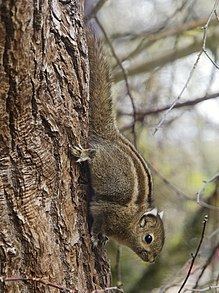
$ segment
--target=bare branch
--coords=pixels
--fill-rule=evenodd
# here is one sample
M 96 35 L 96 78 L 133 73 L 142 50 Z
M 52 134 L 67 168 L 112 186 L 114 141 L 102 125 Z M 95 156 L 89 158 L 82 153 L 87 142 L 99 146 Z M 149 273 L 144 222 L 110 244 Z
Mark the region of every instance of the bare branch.
M 219 228 L 218 228 L 212 232 L 208 237 L 208 239 L 210 239 L 219 233 Z
M 179 286 L 179 282 L 174 280 L 175 281 L 171 283 L 164 286 L 160 288 L 159 293 L 164 293 L 169 289 L 173 287 L 177 287 Z M 186 262 L 180 270 L 175 274 L 173 275 L 178 276 L 180 275 L 181 276 L 185 269 L 191 264 L 192 258 L 190 258 L 190 259 L 186 261 Z M 190 274 L 192 274 L 197 270 L 195 270 Z
M 147 30 L 142 31 L 138 34 L 134 33 L 112 34 L 111 37 L 114 41 L 114 39 L 125 38 L 130 37 L 130 40 L 135 40 L 136 38 L 143 37 L 149 37 L 149 39 L 151 35 L 155 35 L 163 32 L 164 28 L 165 30 L 167 26 L 170 22 L 179 12 L 182 13 L 185 7 L 189 2 L 191 3 L 187 8 L 187 10 L 189 6 L 191 8 L 197 0 L 193 1 L 188 0 L 184 0 L 181 6 L 176 8 L 177 9 L 163 21 L 160 23 L 159 23 L 157 27 L 147 29 Z M 206 21 L 202 23 L 204 24 L 203 25 L 207 22 Z
M 152 171 L 155 172 L 155 173 L 165 184 L 179 196 L 183 199 L 186 200 L 191 201 L 195 201 L 194 199 L 190 197 L 182 191 L 179 189 L 163 176 L 148 160 L 147 163 Z
M 107 287 L 109 288 L 99 289 L 92 291 L 92 293 L 103 293 L 112 292 L 110 291 L 115 292 L 119 292 L 123 293 L 125 292 L 121 289 L 117 287 Z
M 193 106 L 202 102 L 207 101 L 205 100 L 215 99 L 219 97 L 219 92 L 214 94 L 206 95 L 205 96 L 192 100 L 188 100 L 184 102 L 179 102 L 175 104 L 173 108 L 176 109 L 183 107 L 186 107 Z M 146 111 L 142 112 L 138 111 L 137 113 L 136 111 L 136 121 L 143 121 L 144 117 L 150 115 L 156 115 L 170 108 L 171 105 L 168 104 L 168 105 L 155 109 L 150 109 Z M 123 113 L 119 112 L 119 114 L 120 114 L 129 116 L 133 114 L 127 113 Z
M 215 8 L 214 13 L 215 15 L 218 22 L 219 22 L 219 18 L 216 10 Z
M 194 289 L 196 289 L 198 286 L 198 284 L 206 269 L 211 262 L 215 254 L 219 247 L 219 242 L 213 249 L 210 256 L 209 257 L 203 266 L 201 271 L 199 275 L 193 288 Z
M 212 205 L 205 203 L 201 198 L 201 196 L 205 189 L 208 184 L 214 181 L 219 179 L 219 173 L 218 173 L 212 177 L 212 178 L 207 181 L 206 180 L 203 186 L 197 194 L 197 202 L 200 206 L 215 210 L 218 210 L 219 212 L 219 207 L 216 207 Z
M 197 248 L 195 254 L 196 255 L 192 255 L 192 260 L 187 274 L 185 279 L 182 284 L 178 292 L 179 293 L 181 292 L 187 282 L 188 279 L 190 275 L 195 261 L 200 249 L 202 243 L 204 238 L 206 226 L 207 225 L 208 217 L 206 214 L 203 222 L 203 225 L 201 237 Z
M 201 288 L 197 289 L 199 288 L 195 289 L 187 289 L 184 291 L 197 292 L 204 292 L 208 291 L 208 293 L 210 289 L 211 290 L 219 288 L 219 285 L 210 285 L 210 286 L 203 288 Z
M 155 135 L 156 133 L 163 124 L 166 119 L 166 118 L 169 114 L 173 108 L 174 108 L 178 101 L 182 96 L 190 81 L 192 77 L 198 63 L 203 52 L 202 50 L 198 55 L 198 56 L 193 66 L 192 70 L 191 70 L 188 78 L 184 86 L 181 91 L 177 97 L 172 103 L 168 109 L 164 114 L 162 118 L 156 127 L 153 134 Z
M 204 31 L 203 36 L 203 42 L 202 49 L 199 53 L 190 73 L 188 78 L 183 88 L 180 93 L 177 97 L 172 103 L 170 107 L 163 116 L 154 131 L 154 135 L 157 132 L 164 122 L 167 116 L 181 97 L 188 85 L 191 79 L 203 52 L 206 52 L 206 45 L 207 31 L 209 24 L 218 4 L 218 2 L 219 0 L 215 0 L 213 8 L 204 27 L 203 28 Z M 211 61 L 213 61 L 212 59 Z
M 195 41 L 195 42 L 187 46 L 177 49 L 168 50 L 168 52 L 154 58 L 146 62 L 127 70 L 128 77 L 129 76 L 133 76 L 135 75 L 149 72 L 159 66 L 161 67 L 176 60 L 180 59 L 187 56 L 200 50 L 202 46 L 202 41 L 196 40 Z M 118 72 L 113 75 L 115 82 L 119 82 L 123 79 L 123 75 L 121 71 Z
M 153 34 L 146 34 L 146 38 L 143 38 L 136 48 L 130 53 L 125 57 L 122 59 L 122 63 L 123 62 L 128 59 L 132 58 L 138 54 L 143 50 L 147 48 L 156 42 L 165 38 L 178 35 L 200 27 L 202 27 L 206 24 L 207 20 L 206 18 L 203 19 L 193 20 L 189 22 L 174 28 L 170 28 L 164 31 Z M 217 24 L 217 20 L 212 20 L 211 23 L 212 26 Z M 135 36 L 138 37 L 140 36 Z
M 214 81 L 216 73 L 215 66 L 212 66 L 212 67 L 211 71 L 209 75 L 209 79 L 208 83 L 206 87 L 206 92 L 205 90 L 206 94 L 205 95 L 207 96 L 212 85 Z M 217 49 L 214 53 L 214 60 L 215 64 L 218 58 L 218 56 Z
M 213 60 L 209 54 L 206 49 L 203 49 L 203 51 L 207 57 L 217 69 L 219 69 L 219 65 Z

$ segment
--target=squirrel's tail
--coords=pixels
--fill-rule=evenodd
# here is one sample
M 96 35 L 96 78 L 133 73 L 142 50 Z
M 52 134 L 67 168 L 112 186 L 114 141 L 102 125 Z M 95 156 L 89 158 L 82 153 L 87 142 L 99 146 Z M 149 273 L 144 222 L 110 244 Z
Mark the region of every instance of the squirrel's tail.
M 90 136 L 97 136 L 109 139 L 113 139 L 117 133 L 117 129 L 115 121 L 115 117 L 113 111 L 113 106 L 111 94 L 111 78 L 109 65 L 107 59 L 100 41 L 96 40 L 94 36 L 91 32 L 88 32 L 87 35 L 88 51 L 90 71 L 90 110 Z

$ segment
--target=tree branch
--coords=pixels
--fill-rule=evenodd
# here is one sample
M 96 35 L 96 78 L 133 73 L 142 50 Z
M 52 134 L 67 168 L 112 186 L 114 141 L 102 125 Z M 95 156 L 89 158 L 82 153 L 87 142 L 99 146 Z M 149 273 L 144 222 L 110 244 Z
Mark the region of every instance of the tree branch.
M 165 112 L 163 116 L 155 128 L 154 133 L 155 135 L 160 128 L 163 124 L 166 118 L 174 107 L 175 105 L 182 96 L 188 85 L 194 73 L 198 63 L 200 59 L 202 54 L 205 53 L 207 57 L 209 58 L 211 62 L 213 61 L 206 53 L 207 53 L 206 49 L 207 31 L 211 20 L 216 9 L 218 5 L 219 0 L 215 0 L 213 8 L 204 27 L 203 26 L 204 33 L 203 31 L 202 48 L 199 53 L 193 66 L 185 83 L 185 84 L 179 94 L 173 101 L 169 109 Z M 216 68 L 219 68 L 218 66 L 215 65 Z
M 217 243 L 217 244 L 213 249 L 210 256 L 209 257 L 203 266 L 201 271 L 199 275 L 193 288 L 194 289 L 196 289 L 198 286 L 198 284 L 206 269 L 211 262 L 215 254 L 219 247 L 219 243 Z
M 163 54 L 159 56 L 140 65 L 137 65 L 132 68 L 127 70 L 127 75 L 129 76 L 133 76 L 135 75 L 149 72 L 159 66 L 161 67 L 176 60 L 180 59 L 198 51 L 202 48 L 202 42 L 203 41 L 199 40 L 185 47 L 177 49 L 168 50 L 168 52 Z M 123 75 L 121 71 L 120 71 L 116 73 L 115 73 L 113 77 L 115 82 L 119 82 L 119 81 L 123 80 Z M 216 43 L 216 38 L 214 34 L 215 41 Z
M 124 293 L 125 292 L 121 289 L 117 287 L 106 287 L 108 288 L 101 289 L 97 289 L 91 292 L 94 293 L 107 293 L 112 291 L 112 292 L 116 293 L 116 292 L 120 293 Z
M 212 177 L 212 178 L 207 181 L 205 181 L 203 186 L 197 194 L 197 202 L 200 206 L 205 207 L 211 209 L 218 210 L 219 212 L 219 207 L 214 206 L 206 203 L 201 199 L 201 196 L 205 189 L 208 184 L 216 180 L 219 180 L 219 173 L 218 173 Z
M 204 238 L 206 226 L 207 225 L 208 217 L 206 214 L 203 222 L 203 227 L 201 236 L 200 241 L 196 250 L 195 255 L 192 255 L 192 260 L 187 274 L 185 279 L 182 284 L 178 292 L 179 293 L 181 292 L 185 285 L 190 275 L 195 261 L 200 249 L 202 243 Z
M 205 100 L 215 99 L 219 97 L 219 92 L 214 94 L 206 95 L 205 96 L 192 100 L 188 100 L 184 102 L 179 102 L 174 105 L 173 109 L 177 109 L 179 108 L 193 106 L 202 102 L 207 101 Z M 136 112 L 136 120 L 139 121 L 143 121 L 144 117 L 150 115 L 156 115 L 168 109 L 171 105 L 169 103 L 168 105 L 155 109 L 148 109 L 150 110 L 139 112 L 141 111 Z M 133 114 L 127 113 L 119 112 L 119 114 L 120 114 L 129 116 Z
M 173 109 L 178 109 L 182 107 L 190 107 L 205 101 L 208 100 L 215 99 L 219 97 L 219 92 L 217 93 L 216 93 L 201 97 L 190 101 L 190 100 L 183 102 L 179 102 L 174 105 Z M 145 117 L 148 116 L 152 115 L 157 115 L 162 112 L 167 110 L 170 106 L 170 104 L 167 105 L 156 109 L 150 109 L 145 111 L 139 112 L 141 111 L 136 112 L 136 121 L 138 121 L 143 122 Z M 122 132 L 123 132 L 133 127 L 131 122 L 130 124 L 126 125 L 119 130 Z M 132 116 L 132 114 L 130 113 L 126 113 L 119 111 L 118 110 L 118 115 Z
M 173 28 L 168 29 L 164 31 L 156 33 L 157 34 L 148 34 L 150 33 L 144 34 L 147 36 L 142 35 L 138 35 L 134 38 L 132 38 L 132 40 L 142 36 L 143 37 L 144 37 L 143 39 L 135 49 L 125 57 L 122 60 L 122 62 L 126 60 L 134 57 L 142 51 L 150 46 L 157 41 L 161 40 L 165 38 L 179 35 L 198 28 L 198 27 L 202 27 L 206 24 L 207 20 L 206 18 L 203 19 L 193 20 L 190 22 L 183 24 L 180 26 Z M 214 26 L 217 24 L 218 20 L 216 19 L 211 21 L 211 25 Z
M 187 289 L 184 291 L 197 292 L 204 292 L 208 291 L 208 293 L 210 289 L 211 290 L 219 288 L 219 285 L 210 285 L 210 286 L 203 288 L 191 289 Z
M 196 201 L 192 198 L 191 198 L 186 194 L 182 191 L 180 190 L 168 180 L 148 161 L 146 161 L 147 165 L 149 165 L 149 168 L 164 182 L 169 188 L 169 189 L 173 190 L 176 194 L 182 198 L 182 199 L 190 201 Z

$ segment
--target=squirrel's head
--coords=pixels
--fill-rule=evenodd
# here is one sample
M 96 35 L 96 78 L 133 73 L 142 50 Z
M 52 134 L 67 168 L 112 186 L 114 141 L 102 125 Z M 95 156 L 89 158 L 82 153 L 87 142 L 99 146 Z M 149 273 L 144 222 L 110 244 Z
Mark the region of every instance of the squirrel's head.
M 144 261 L 151 263 L 155 261 L 156 256 L 161 252 L 164 242 L 164 228 L 162 220 L 163 212 L 158 213 L 157 209 L 155 208 L 146 212 L 138 218 L 137 225 L 134 232 L 135 236 L 135 240 L 131 248 L 132 250 L 136 252 L 139 257 Z M 137 239 L 136 237 L 137 234 Z

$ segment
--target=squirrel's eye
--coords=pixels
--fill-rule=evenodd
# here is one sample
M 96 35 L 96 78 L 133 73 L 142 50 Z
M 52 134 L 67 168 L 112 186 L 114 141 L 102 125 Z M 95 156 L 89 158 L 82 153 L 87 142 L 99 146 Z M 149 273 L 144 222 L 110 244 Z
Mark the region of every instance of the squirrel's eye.
M 153 236 L 151 234 L 147 234 L 144 238 L 144 241 L 148 244 L 150 244 L 153 240 Z

